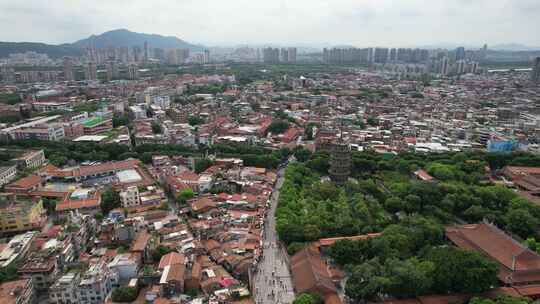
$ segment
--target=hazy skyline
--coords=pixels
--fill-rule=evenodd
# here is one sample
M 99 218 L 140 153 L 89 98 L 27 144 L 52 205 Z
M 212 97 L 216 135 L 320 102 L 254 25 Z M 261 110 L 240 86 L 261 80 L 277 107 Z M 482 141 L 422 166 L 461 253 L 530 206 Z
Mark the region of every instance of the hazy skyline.
M 540 46 L 540 1 L 536 0 L 380 0 L 279 0 L 273 1 L 251 0 L 112 0 L 79 1 L 75 0 L 34 0 L 14 1 L 0 0 L 1 22 L 0 41 L 26 41 L 52 43 L 68 43 L 113 29 L 124 28 L 132 31 L 176 36 L 189 42 L 209 45 L 232 44 L 262 44 L 267 43 L 290 44 L 348 44 L 358 46 L 403 46 L 454 43 L 468 45 L 520 43 L 532 46 Z

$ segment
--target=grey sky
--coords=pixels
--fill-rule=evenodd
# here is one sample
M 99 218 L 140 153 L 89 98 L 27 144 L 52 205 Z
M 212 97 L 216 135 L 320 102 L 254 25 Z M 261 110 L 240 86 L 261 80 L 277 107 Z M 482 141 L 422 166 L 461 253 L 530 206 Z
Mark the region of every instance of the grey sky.
M 279 43 L 283 44 L 306 43 L 349 44 L 360 46 L 395 46 L 428 45 L 440 43 L 457 43 L 479 45 L 485 43 L 492 44 L 515 42 L 540 47 L 540 0 L 272 0 L 86 0 L 0 0 L 0 41 L 35 41 L 51 43 L 72 42 L 79 39 L 113 29 L 126 28 L 133 31 L 177 36 L 190 42 L 210 44 L 237 43 Z

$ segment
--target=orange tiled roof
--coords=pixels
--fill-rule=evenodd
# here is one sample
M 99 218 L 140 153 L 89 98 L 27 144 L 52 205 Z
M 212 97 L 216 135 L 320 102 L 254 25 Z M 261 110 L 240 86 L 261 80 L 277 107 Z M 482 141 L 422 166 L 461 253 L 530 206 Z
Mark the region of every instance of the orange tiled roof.
M 527 248 L 494 226 L 489 224 L 482 223 L 480 224 L 475 224 L 447 227 L 446 230 L 446 236 L 458 247 L 465 249 L 477 251 L 489 257 L 499 263 L 499 279 L 505 282 L 509 280 L 513 283 L 536 282 L 540 280 L 540 255 Z
M 22 189 L 30 188 L 36 186 L 40 184 L 42 180 L 40 176 L 36 175 L 31 175 L 26 177 L 25 177 L 18 180 L 6 186 L 6 188 L 24 188 Z
M 362 235 L 347 237 L 343 237 L 327 238 L 319 239 L 318 244 L 318 245 L 323 246 L 330 246 L 334 244 L 336 242 L 340 240 L 351 240 L 353 241 L 364 240 L 377 237 L 381 235 L 381 233 L 373 233 L 369 234 Z
M 95 197 L 87 199 L 75 200 L 69 200 L 69 199 L 59 203 L 56 206 L 56 211 L 63 211 L 79 209 L 84 208 L 97 208 L 100 206 L 101 200 L 100 196 L 98 193 Z
M 159 264 L 158 269 L 164 269 L 166 265 L 183 264 L 185 263 L 185 259 L 184 255 L 177 252 L 171 252 L 171 253 L 164 255 L 160 260 Z
M 133 245 L 132 246 L 131 251 L 137 252 L 144 251 L 147 246 L 149 239 L 150 241 L 151 236 L 145 231 L 143 231 L 138 234 L 136 239 Z

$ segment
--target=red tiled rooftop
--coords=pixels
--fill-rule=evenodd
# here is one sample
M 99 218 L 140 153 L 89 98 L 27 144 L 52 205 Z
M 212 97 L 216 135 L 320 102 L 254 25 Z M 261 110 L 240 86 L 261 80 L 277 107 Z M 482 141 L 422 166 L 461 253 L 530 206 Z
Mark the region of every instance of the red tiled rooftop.
M 176 176 L 180 181 L 195 182 L 197 182 L 199 179 L 199 175 L 194 172 L 190 171 L 185 171 Z
M 136 239 L 133 244 L 131 248 L 131 251 L 135 252 L 139 252 L 144 251 L 147 246 L 149 239 L 150 241 L 151 236 L 145 231 L 141 231 L 143 232 L 139 232 Z
M 36 186 L 40 184 L 42 180 L 40 176 L 36 175 L 32 175 L 25 177 L 18 180 L 6 186 L 7 189 L 12 188 L 21 188 L 25 189 L 30 188 Z
M 526 175 L 531 174 L 536 175 L 540 175 L 540 167 L 532 167 L 514 166 L 507 166 L 504 168 L 514 174 L 521 175 Z
M 500 230 L 491 225 L 485 224 L 473 224 L 471 225 L 466 225 L 446 228 L 446 234 L 450 239 L 460 245 L 483 252 L 509 269 L 521 270 L 540 269 L 540 256 L 517 242 Z M 513 257 L 516 257 L 515 265 L 513 265 L 514 260 Z
M 158 269 L 163 269 L 168 265 L 180 264 L 184 264 L 185 260 L 184 255 L 177 252 L 171 252 L 171 253 L 164 255 L 160 260 L 159 264 Z
M 56 207 L 56 211 L 61 211 L 74 210 L 84 208 L 98 208 L 100 205 L 101 199 L 99 198 L 90 198 L 92 199 L 70 200 L 64 201 L 57 204 Z
M 14 293 L 14 291 L 19 289 L 24 289 L 28 283 L 28 279 L 23 279 L 19 280 L 7 282 L 0 284 L 0 304 L 13 304 L 17 302 L 17 300 L 16 302 L 18 296 Z M 22 294 L 22 290 L 21 291 Z
M 420 179 L 424 181 L 433 181 L 434 179 L 433 177 L 424 170 L 422 169 L 415 171 L 414 174 L 416 176 Z
M 64 170 L 60 169 L 49 168 L 47 172 L 50 176 L 61 177 L 74 177 L 87 176 L 91 175 L 100 174 L 112 171 L 120 171 L 135 168 L 141 161 L 134 159 L 127 159 L 129 160 L 107 162 L 100 164 L 88 166 L 82 166 Z
M 489 224 L 476 224 L 448 227 L 446 229 L 446 236 L 457 246 L 464 249 L 473 250 L 480 252 L 494 260 L 500 264 L 499 273 L 498 277 L 501 281 L 515 284 L 519 283 L 536 282 L 540 281 L 540 255 L 527 248 L 494 226 Z
M 347 237 L 343 237 L 327 238 L 319 239 L 318 244 L 319 245 L 324 247 L 333 245 L 336 242 L 342 240 L 348 240 L 355 241 L 364 240 L 377 237 L 381 235 L 381 233 L 373 233 L 369 234 L 362 235 Z

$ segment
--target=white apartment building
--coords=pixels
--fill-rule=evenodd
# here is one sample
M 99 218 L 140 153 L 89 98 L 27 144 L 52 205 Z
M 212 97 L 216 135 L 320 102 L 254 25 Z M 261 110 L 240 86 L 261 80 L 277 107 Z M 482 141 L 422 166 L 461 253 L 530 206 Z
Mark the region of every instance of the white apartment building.
M 139 267 L 139 262 L 136 257 L 129 253 L 119 254 L 108 264 L 108 268 L 118 273 L 119 279 L 122 282 L 128 281 L 133 278 L 136 278 Z
M 106 264 L 103 261 L 90 265 L 89 269 L 83 274 L 77 290 L 77 299 L 79 304 L 97 304 L 104 303 L 105 300 L 114 288 L 118 286 L 119 278 L 118 273 L 112 270 L 108 269 Z
M 137 186 L 130 186 L 125 190 L 120 192 L 120 197 L 122 205 L 124 208 L 136 206 L 140 205 L 140 197 L 139 192 Z
M 16 166 L 9 166 L 7 167 L 0 167 L 0 186 L 2 186 L 9 183 L 13 180 L 15 179 L 17 172 Z
M 44 150 L 34 150 L 26 152 L 23 155 L 15 159 L 19 167 L 20 168 L 24 169 L 29 168 L 37 168 L 41 166 L 45 163 L 46 159 L 45 160 Z
M 80 280 L 80 275 L 76 272 L 70 272 L 60 277 L 49 289 L 49 302 L 55 304 L 74 304 L 79 302 L 77 292 Z

